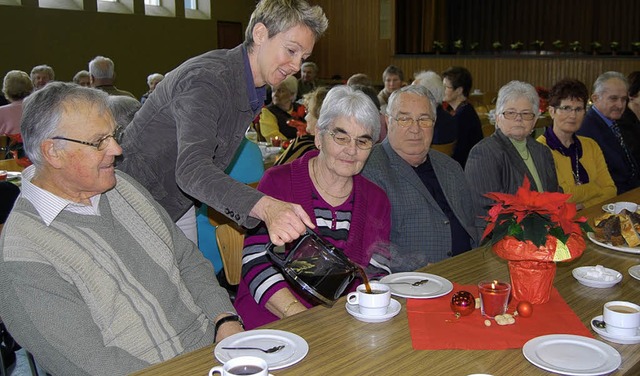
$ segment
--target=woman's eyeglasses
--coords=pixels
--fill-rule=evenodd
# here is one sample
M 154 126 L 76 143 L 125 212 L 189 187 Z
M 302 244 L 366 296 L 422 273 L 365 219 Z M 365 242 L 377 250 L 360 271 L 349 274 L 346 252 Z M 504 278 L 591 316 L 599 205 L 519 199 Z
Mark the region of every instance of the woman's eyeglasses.
M 519 116 L 524 120 L 529 121 L 534 119 L 536 115 L 532 112 L 525 112 L 509 111 L 510 110 L 502 112 L 502 114 L 506 119 L 510 120 L 514 120 Z
M 329 131 L 328 134 L 332 136 L 333 140 L 339 145 L 344 146 L 350 145 L 352 137 L 347 134 L 343 132 L 339 132 Z M 357 138 L 353 138 L 355 142 L 356 148 L 363 150 L 370 150 L 373 146 L 373 140 L 370 138 L 359 137 Z
M 561 114 L 570 114 L 571 112 L 575 112 L 576 116 L 585 112 L 585 108 L 583 107 L 579 107 L 563 106 L 561 107 L 555 107 L 555 111 L 556 111 Z

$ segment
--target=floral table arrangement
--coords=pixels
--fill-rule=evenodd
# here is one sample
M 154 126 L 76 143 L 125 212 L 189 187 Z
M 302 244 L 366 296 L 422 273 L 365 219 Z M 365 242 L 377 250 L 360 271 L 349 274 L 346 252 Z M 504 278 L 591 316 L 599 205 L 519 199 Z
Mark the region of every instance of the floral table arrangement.
M 508 260 L 512 289 L 512 297 L 519 301 L 527 301 L 533 304 L 546 303 L 549 299 L 556 270 L 556 262 L 569 261 L 579 257 L 587 247 L 582 233 L 592 231 L 589 226 L 585 217 L 576 217 L 577 212 L 575 204 L 567 202 L 571 195 L 554 192 L 540 192 L 531 190 L 529 180 L 525 177 L 523 184 L 514 195 L 495 192 L 487 193 L 486 196 L 496 201 L 489 211 L 486 219 L 488 223 L 483 235 L 483 240 L 488 238 L 493 250 L 499 257 Z
M 21 134 L 8 134 L 8 136 L 10 141 L 9 146 L 9 150 L 12 156 L 16 161 L 17 164 L 22 167 L 25 168 L 31 165 L 32 163 L 26 155 L 23 146 L 23 142 Z

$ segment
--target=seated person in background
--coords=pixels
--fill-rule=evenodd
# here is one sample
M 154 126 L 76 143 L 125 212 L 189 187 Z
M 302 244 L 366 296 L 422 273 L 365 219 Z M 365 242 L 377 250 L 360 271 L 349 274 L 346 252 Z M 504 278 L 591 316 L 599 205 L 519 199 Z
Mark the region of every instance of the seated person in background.
M 0 242 L 0 315 L 14 338 L 35 357 L 41 367 L 54 375 L 124 375 L 210 344 L 242 329 L 226 293 L 217 283 L 211 265 L 175 225 L 167 213 L 144 188 L 126 174 L 114 170 L 114 158 L 121 153 L 121 148 L 113 138 L 116 125 L 107 106 L 107 93 L 73 84 L 55 82 L 26 98 L 21 128 L 26 150 L 34 164 L 23 172 L 22 191 L 4 227 Z
M 628 98 L 627 107 L 624 112 L 618 123 L 623 137 L 636 161 L 640 161 L 640 71 L 634 71 L 628 75 Z
M 376 143 L 382 142 L 386 138 L 387 132 L 386 116 L 383 115 L 380 111 L 380 104 L 375 90 L 373 87 L 369 86 L 355 84 L 350 86 L 355 89 L 363 92 L 370 98 L 376 107 L 379 111 L 380 119 L 380 135 L 378 140 L 376 140 Z
M 393 65 L 389 65 L 383 72 L 382 79 L 383 79 L 384 87 L 378 94 L 378 99 L 380 103 L 381 108 L 384 110 L 388 102 L 389 97 L 393 92 L 397 90 L 403 86 L 404 79 L 404 75 L 402 70 L 398 67 Z
M 0 135 L 9 134 L 16 134 L 20 133 L 20 123 L 22 115 L 22 107 L 23 99 L 32 93 L 33 89 L 33 85 L 29 75 L 22 71 L 16 70 L 11 70 L 5 76 L 3 82 L 2 91 L 4 95 L 10 103 L 0 107 Z
M 318 86 L 316 80 L 317 75 L 318 71 L 318 66 L 313 62 L 305 62 L 301 65 L 300 74 L 302 78 L 298 79 L 297 88 L 296 101 L 301 100 L 305 94 L 309 93 L 314 90 Z
M 319 151 L 311 151 L 291 163 L 267 169 L 257 189 L 279 199 L 300 204 L 316 224 L 316 233 L 340 249 L 355 263 L 362 267 L 370 278 L 383 276 L 389 273 L 389 261 L 388 248 L 390 221 L 390 208 L 388 199 L 382 190 L 359 174 L 378 135 L 379 123 L 378 111 L 366 95 L 347 86 L 337 86 L 330 90 L 323 103 L 317 125 L 315 141 Z M 293 289 L 266 256 L 265 247 L 269 239 L 266 227 L 262 223 L 256 230 L 252 230 L 245 238 L 242 277 L 234 305 L 244 320 L 246 328 L 253 328 L 303 311 L 313 305 Z M 355 282 L 349 288 L 352 292 L 359 283 Z
M 497 192 L 513 194 L 521 187 L 526 175 L 531 183 L 531 190 L 556 192 L 560 190 L 553 159 L 550 149 L 530 138 L 539 112 L 539 97 L 534 87 L 528 83 L 517 81 L 511 81 L 499 90 L 496 106 L 496 129 L 495 133 L 479 142 L 470 152 L 465 169 L 467 181 L 473 192 L 477 227 L 482 232 L 486 226 L 485 218 L 490 207 L 495 201 L 483 195 L 489 192 Z
M 90 81 L 90 74 L 89 72 L 85 70 L 81 70 L 74 75 L 73 80 L 74 83 L 80 85 L 80 86 L 89 87 L 91 86 Z
M 549 113 L 554 123 L 537 140 L 551 148 L 559 183 L 564 192 L 572 195 L 570 201 L 576 203 L 579 209 L 593 205 L 616 196 L 616 188 L 608 171 L 602 152 L 596 142 L 592 139 L 574 134 L 582 124 L 589 95 L 586 86 L 581 81 L 573 79 L 565 79 L 556 83 L 551 89 L 549 95 Z
M 33 85 L 34 91 L 40 90 L 47 84 L 55 79 L 55 74 L 53 68 L 47 65 L 40 65 L 33 67 L 30 73 L 30 77 Z
M 437 104 L 436 115 L 437 116 L 434 128 L 432 144 L 435 145 L 448 144 L 456 141 L 458 136 L 458 128 L 456 118 L 443 108 L 442 104 L 445 90 L 442 78 L 436 73 L 432 71 L 421 71 L 415 75 L 412 85 L 421 85 L 427 88 L 433 94 Z
M 20 189 L 14 184 L 10 182 L 4 181 L 0 181 L 0 233 L 1 233 L 8 216 L 11 211 L 16 200 L 20 193 Z
M 304 105 L 307 109 L 307 113 L 305 117 L 306 123 L 306 134 L 297 137 L 293 140 L 282 154 L 275 160 L 274 165 L 279 165 L 288 163 L 300 157 L 309 151 L 316 150 L 315 141 L 316 126 L 322 104 L 329 90 L 329 87 L 319 87 L 313 91 L 304 95 Z
M 89 67 L 91 87 L 101 90 L 111 95 L 122 95 L 131 97 L 135 99 L 134 95 L 127 91 L 121 90 L 114 86 L 116 76 L 114 63 L 109 57 L 98 56 L 89 62 Z
M 483 139 L 482 126 L 480 119 L 472 105 L 467 99 L 470 93 L 472 85 L 472 77 L 470 72 L 464 67 L 451 67 L 443 72 L 443 84 L 445 88 L 442 107 L 447 111 L 455 118 L 458 130 L 457 139 L 452 158 L 459 162 L 464 169 L 470 151 L 474 145 Z
M 387 109 L 389 132 L 385 141 L 375 146 L 362 174 L 381 187 L 388 195 L 392 208 L 391 243 L 393 247 L 391 256 L 393 272 L 412 271 L 418 268 L 464 252 L 478 245 L 479 235 L 474 226 L 473 208 L 470 189 L 467 185 L 460 165 L 449 157 L 430 148 L 436 114 L 436 103 L 432 93 L 420 85 L 411 85 L 400 89 L 392 94 Z
M 114 119 L 118 128 L 118 133 L 116 136 L 116 141 L 120 142 L 121 138 L 124 133 L 125 129 L 132 120 L 136 112 L 140 109 L 141 105 L 142 104 L 135 99 L 127 96 L 108 96 L 108 105 Z
M 578 135 L 589 137 L 595 140 L 601 148 L 610 174 L 617 188 L 617 195 L 640 186 L 640 167 L 630 148 L 630 140 L 625 139 L 617 123 L 625 110 L 628 99 L 628 83 L 626 77 L 618 72 L 605 72 L 598 77 L 594 83 L 591 98 L 593 104 L 584 117 L 581 128 L 577 131 Z
M 359 85 L 368 86 L 372 86 L 372 82 L 371 80 L 366 74 L 362 73 L 357 73 L 349 77 L 346 84 L 349 86 Z
M 304 106 L 295 102 L 297 90 L 297 81 L 294 76 L 289 76 L 273 88 L 272 95 L 272 103 L 262 109 L 259 122 L 260 126 L 260 132 L 267 141 L 276 136 L 281 140 L 285 140 L 294 139 L 300 130 L 295 127 L 290 125 L 286 122 L 293 119 L 303 123 L 306 110 Z M 303 129 L 300 134 L 307 133 Z
M 154 91 L 157 84 L 161 82 L 164 78 L 164 75 L 163 75 L 159 73 L 153 73 L 147 77 L 147 84 L 149 88 L 149 91 L 142 95 L 140 103 L 141 101 L 142 105 L 149 96 Z

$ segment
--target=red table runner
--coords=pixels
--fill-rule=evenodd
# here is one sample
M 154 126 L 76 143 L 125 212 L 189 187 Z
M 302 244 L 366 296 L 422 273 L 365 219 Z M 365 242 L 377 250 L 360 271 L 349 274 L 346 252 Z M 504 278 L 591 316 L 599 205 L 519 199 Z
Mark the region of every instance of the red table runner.
M 479 297 L 477 285 L 459 285 L 454 282 L 454 288 L 452 292 L 442 297 L 431 299 L 407 299 L 407 309 L 413 348 L 419 350 L 457 349 L 480 350 L 495 350 L 515 348 L 522 348 L 527 341 L 536 337 L 549 334 L 572 334 L 593 337 L 592 333 L 582 322 L 560 295 L 554 286 L 549 302 L 541 305 L 535 305 L 532 316 L 527 318 L 516 317 L 516 324 L 501 326 L 491 319 L 491 326 L 487 327 L 484 323 L 486 318 L 482 316 L 479 307 L 470 315 L 457 319 L 450 308 L 451 297 L 455 292 L 463 290 L 472 293 L 475 297 Z M 518 302 L 511 301 L 507 313 L 513 313 Z

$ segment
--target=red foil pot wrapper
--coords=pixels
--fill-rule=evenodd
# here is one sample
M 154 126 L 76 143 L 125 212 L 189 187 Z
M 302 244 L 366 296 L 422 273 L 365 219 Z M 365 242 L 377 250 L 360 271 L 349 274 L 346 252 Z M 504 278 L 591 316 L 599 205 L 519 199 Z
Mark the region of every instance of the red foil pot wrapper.
M 513 299 L 517 301 L 527 301 L 533 304 L 543 304 L 549 301 L 554 279 L 556 272 L 556 264 L 552 262 L 526 261 L 508 261 L 512 289 L 511 294 Z
M 569 261 L 579 257 L 583 253 L 586 248 L 586 243 L 581 233 L 571 233 L 565 245 L 559 244 L 563 249 L 558 249 L 559 243 L 557 239 L 552 236 L 548 236 L 545 245 L 537 246 L 530 241 L 523 242 L 511 236 L 507 236 L 492 245 L 492 250 L 500 257 L 509 261 L 544 261 L 548 262 Z
M 530 241 L 524 242 L 508 236 L 494 244 L 492 249 L 498 256 L 508 261 L 512 288 L 512 297 L 518 301 L 527 301 L 533 304 L 542 304 L 548 302 L 553 284 L 556 271 L 556 261 L 568 261 L 578 257 L 583 253 L 586 247 L 585 241 L 581 233 L 572 233 L 565 244 L 560 243 L 555 237 L 548 236 L 545 245 L 537 246 Z

